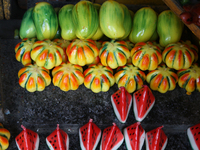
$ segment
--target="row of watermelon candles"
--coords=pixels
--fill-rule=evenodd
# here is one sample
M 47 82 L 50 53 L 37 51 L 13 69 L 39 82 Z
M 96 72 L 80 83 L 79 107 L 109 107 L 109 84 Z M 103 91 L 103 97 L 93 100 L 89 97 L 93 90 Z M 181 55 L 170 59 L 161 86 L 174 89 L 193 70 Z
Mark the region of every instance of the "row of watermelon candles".
M 111 126 L 104 129 L 100 146 L 100 150 L 115 150 L 119 148 L 125 139 L 126 146 L 128 150 L 141 150 L 145 139 L 146 143 L 146 150 L 164 150 L 167 144 L 168 139 L 161 126 L 146 133 L 145 137 L 145 132 L 140 123 L 147 115 L 152 108 L 155 102 L 155 98 L 150 89 L 146 84 L 142 88 L 134 93 L 133 98 L 134 111 L 135 117 L 138 122 L 131 125 L 124 129 L 124 135 L 120 130 L 115 123 Z M 124 87 L 120 87 L 111 97 L 111 102 L 115 113 L 117 117 L 121 123 L 125 123 L 127 119 L 132 103 L 132 96 L 128 93 Z M 100 140 L 101 136 L 101 129 L 97 125 L 92 122 L 94 120 L 90 119 L 89 122 L 80 128 L 79 131 L 80 146 L 82 150 L 95 150 Z M 15 139 L 19 150 L 38 150 L 39 144 L 39 135 L 29 129 L 27 129 L 22 125 L 23 130 Z M 50 134 L 46 139 L 46 143 L 51 150 L 69 150 L 69 138 L 68 134 L 59 128 L 59 125 L 57 125 L 57 129 Z M 188 128 L 187 132 L 191 145 L 194 150 L 200 150 L 200 143 L 198 137 L 200 130 L 200 123 L 190 128 Z
M 141 150 L 143 146 L 145 139 L 146 143 L 146 150 L 164 150 L 167 144 L 168 139 L 166 135 L 163 130 L 162 131 L 163 126 L 161 126 L 148 132 L 145 135 L 145 131 L 141 125 L 139 121 L 129 126 L 124 129 L 124 135 L 114 122 L 112 126 L 111 126 L 104 129 L 100 145 L 100 150 L 117 150 L 121 145 L 125 139 L 126 146 L 128 150 Z M 80 128 L 79 127 L 79 132 L 80 146 L 82 150 L 95 150 L 100 140 L 101 136 L 101 129 L 94 123 L 92 119 L 90 119 L 89 122 Z M 15 139 L 19 150 L 38 150 L 39 146 L 39 135 L 35 132 L 31 130 L 26 128 L 22 125 L 23 130 Z M 69 137 L 67 133 L 60 129 L 58 124 L 56 129 L 46 138 L 46 142 L 50 150 L 69 150 Z M 200 124 L 198 124 L 189 128 L 188 128 L 187 132 L 189 140 L 193 149 L 194 150 L 200 150 L 200 143 L 198 138 L 200 130 Z

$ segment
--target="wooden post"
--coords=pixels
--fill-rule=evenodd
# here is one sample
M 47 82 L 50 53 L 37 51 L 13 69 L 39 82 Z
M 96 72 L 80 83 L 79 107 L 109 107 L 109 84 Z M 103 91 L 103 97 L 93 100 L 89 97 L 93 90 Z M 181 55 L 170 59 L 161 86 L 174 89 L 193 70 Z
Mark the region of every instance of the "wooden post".
M 183 12 L 184 12 L 184 10 L 176 0 L 163 0 L 163 2 L 177 15 L 180 19 L 179 15 Z M 200 28 L 194 24 L 188 25 L 184 24 L 192 31 L 192 33 L 198 37 L 199 40 L 200 38 Z

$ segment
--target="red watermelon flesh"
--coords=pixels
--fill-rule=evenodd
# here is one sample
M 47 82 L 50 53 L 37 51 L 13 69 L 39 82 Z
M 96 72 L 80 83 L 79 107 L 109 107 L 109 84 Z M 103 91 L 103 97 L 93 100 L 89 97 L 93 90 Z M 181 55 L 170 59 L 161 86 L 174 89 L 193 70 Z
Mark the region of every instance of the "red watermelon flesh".
M 115 113 L 117 117 L 120 122 L 125 123 L 127 119 L 132 103 L 132 98 L 131 94 L 128 93 L 124 87 L 120 87 L 118 91 L 114 93 L 111 97 L 111 102 Z
M 157 128 L 146 133 L 146 150 L 164 150 L 167 144 L 168 139 L 163 130 L 162 131 L 163 126 L 161 126 Z
M 31 131 L 33 130 L 27 129 L 22 125 L 20 126 L 24 129 L 23 130 L 15 139 L 17 146 L 19 150 L 38 150 L 39 144 L 39 135 L 35 132 Z
M 131 125 L 124 129 L 124 133 L 126 146 L 128 150 L 141 150 L 144 143 L 145 136 L 145 132 L 140 123 L 141 122 L 136 122 L 138 123 L 135 123 Z
M 90 119 L 89 122 L 80 128 L 79 131 L 80 145 L 82 150 L 95 150 L 100 140 L 101 134 L 101 130 L 97 125 L 92 122 L 94 120 Z
M 61 129 L 59 128 L 59 124 L 57 124 L 57 126 L 56 130 L 55 130 L 46 138 L 46 142 L 48 146 L 50 149 L 51 150 L 68 150 L 69 148 L 69 139 L 68 134 Z
M 155 102 L 155 98 L 151 91 L 147 85 L 143 85 L 143 87 L 139 90 L 135 92 L 133 97 L 134 105 L 134 109 L 133 107 L 134 111 L 135 117 L 137 121 L 142 121 L 147 115 L 152 108 Z
M 113 123 L 113 126 L 108 127 L 105 129 L 104 129 L 101 142 L 100 149 L 101 150 L 115 150 L 119 148 L 123 142 L 124 138 L 123 134 L 122 133 L 115 123 Z
M 187 129 L 187 134 L 191 145 L 194 150 L 200 150 L 200 124 L 196 124 L 198 125 L 195 125 Z

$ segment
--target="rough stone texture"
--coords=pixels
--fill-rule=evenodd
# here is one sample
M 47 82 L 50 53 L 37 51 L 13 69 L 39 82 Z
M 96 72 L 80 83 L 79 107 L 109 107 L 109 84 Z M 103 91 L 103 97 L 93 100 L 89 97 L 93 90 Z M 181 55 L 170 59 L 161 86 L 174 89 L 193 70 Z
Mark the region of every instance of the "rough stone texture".
M 83 85 L 80 86 L 78 90 L 74 91 L 63 92 L 52 84 L 50 86 L 46 87 L 44 91 L 31 93 L 19 86 L 17 72 L 23 67 L 22 64 L 15 59 L 14 47 L 21 40 L 4 40 L 0 39 L 0 68 L 1 74 L 0 79 L 2 87 L 1 88 L 1 105 L 5 114 L 5 117 L 3 123 L 6 128 L 10 130 L 12 137 L 11 137 L 9 150 L 17 149 L 14 139 L 22 130 L 20 126 L 22 124 L 28 128 L 39 133 L 40 139 L 40 144 L 39 149 L 48 150 L 45 139 L 51 132 L 55 130 L 57 124 L 59 123 L 61 128 L 69 134 L 70 140 L 70 149 L 76 150 L 80 150 L 78 132 L 78 128 L 85 124 L 92 118 L 93 120 L 102 130 L 109 126 L 114 122 L 122 129 L 136 122 L 133 112 L 133 107 L 132 107 L 127 120 L 125 124 L 120 123 L 115 116 L 110 100 L 110 96 L 118 89 L 116 83 L 108 92 L 102 93 L 94 93 Z M 186 91 L 178 87 L 175 90 L 162 94 L 156 91 L 152 91 L 156 98 L 155 104 L 153 108 L 141 124 L 146 132 L 158 127 L 159 126 L 164 125 L 163 131 L 164 130 L 169 139 L 166 150 L 176 149 L 187 150 L 191 149 L 187 136 L 186 131 L 187 128 L 195 124 L 199 123 L 200 114 L 199 110 L 200 102 L 200 92 L 193 92 L 191 96 L 186 95 Z M 126 150 L 125 142 L 118 150 Z M 146 148 L 143 145 L 143 150 Z

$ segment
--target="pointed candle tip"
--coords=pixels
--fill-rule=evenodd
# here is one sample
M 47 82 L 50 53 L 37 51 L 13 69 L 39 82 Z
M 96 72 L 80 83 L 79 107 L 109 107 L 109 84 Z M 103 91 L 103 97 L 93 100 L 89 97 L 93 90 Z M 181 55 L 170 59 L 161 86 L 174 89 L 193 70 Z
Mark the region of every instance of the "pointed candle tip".
M 113 122 L 113 126 L 116 126 L 115 122 L 114 124 Z
M 140 123 L 142 122 L 137 122 L 138 125 L 142 124 Z
M 26 129 L 22 124 L 21 127 L 23 130 L 27 130 Z
M 90 119 L 89 122 L 93 122 L 93 119 Z
M 59 124 L 57 124 L 57 131 L 59 128 Z

